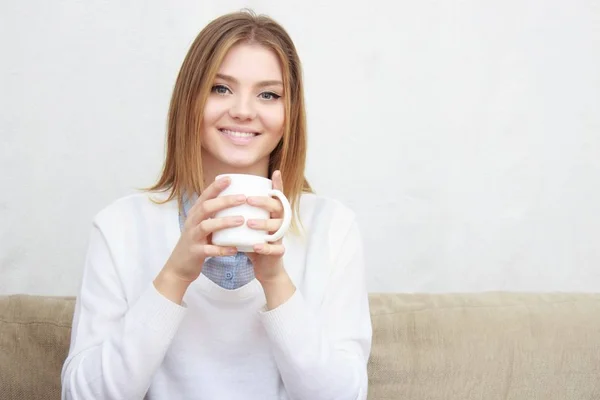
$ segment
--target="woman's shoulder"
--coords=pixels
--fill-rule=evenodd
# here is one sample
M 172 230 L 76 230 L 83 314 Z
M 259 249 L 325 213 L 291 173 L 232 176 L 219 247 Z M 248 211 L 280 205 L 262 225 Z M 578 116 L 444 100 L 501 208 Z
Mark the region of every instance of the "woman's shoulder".
M 336 212 L 345 214 L 348 216 L 353 216 L 354 214 L 353 210 L 341 201 L 337 199 L 330 197 L 314 193 L 303 193 L 300 198 L 300 207 L 306 211 L 311 210 L 316 210 L 325 209 Z
M 160 192 L 138 192 L 136 193 L 127 195 L 114 200 L 99 211 L 94 217 L 94 222 L 102 224 L 118 223 L 121 224 L 126 221 L 130 221 L 137 218 L 148 218 L 157 217 L 172 209 L 177 210 L 176 200 L 168 200 L 168 193 Z
M 342 231 L 348 230 L 355 222 L 356 218 L 355 212 L 348 206 L 338 199 L 312 193 L 303 193 L 300 198 L 299 216 L 303 226 L 312 230 L 319 228 L 324 228 Z

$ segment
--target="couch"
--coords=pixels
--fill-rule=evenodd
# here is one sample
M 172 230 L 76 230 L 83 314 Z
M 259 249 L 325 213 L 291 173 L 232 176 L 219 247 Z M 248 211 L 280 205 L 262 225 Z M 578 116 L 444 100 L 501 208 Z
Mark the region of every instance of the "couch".
M 369 399 L 428 400 L 600 400 L 600 294 L 548 293 L 544 294 L 496 293 L 470 294 L 370 294 L 370 300 L 374 334 L 372 352 L 369 364 Z M 60 370 L 67 353 L 74 299 L 23 295 L 0 296 L 0 400 L 51 400 L 60 398 Z

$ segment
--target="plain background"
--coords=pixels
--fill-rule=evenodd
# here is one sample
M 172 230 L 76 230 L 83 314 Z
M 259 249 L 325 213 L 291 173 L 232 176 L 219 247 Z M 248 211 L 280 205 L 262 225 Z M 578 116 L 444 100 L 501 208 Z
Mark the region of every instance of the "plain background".
M 600 3 L 592 0 L 504 1 L 329 1 L 195 1 L 3 0 L 0 6 L 0 293 L 75 295 L 80 281 L 92 216 L 115 199 L 154 182 L 162 166 L 167 109 L 175 77 L 192 40 L 208 21 L 223 13 L 249 7 L 273 17 L 283 24 L 295 41 L 304 66 L 309 127 L 308 177 L 319 193 L 341 200 L 357 212 L 366 246 L 369 291 L 448 292 L 500 290 L 521 291 L 600 291 Z

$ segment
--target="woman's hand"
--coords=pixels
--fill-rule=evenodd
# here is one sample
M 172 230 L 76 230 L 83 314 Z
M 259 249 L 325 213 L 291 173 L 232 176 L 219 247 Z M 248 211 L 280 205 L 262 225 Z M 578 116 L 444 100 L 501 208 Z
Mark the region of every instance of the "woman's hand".
M 218 211 L 246 203 L 246 197 L 242 195 L 236 195 L 217 197 L 231 182 L 230 178 L 226 177 L 214 182 L 205 189 L 189 211 L 180 238 L 167 262 L 155 280 L 155 285 L 162 294 L 174 301 L 180 303 L 184 293 L 190 283 L 197 279 L 201 272 L 204 262 L 207 257 L 234 255 L 238 252 L 235 247 L 222 247 L 211 244 L 211 237 L 213 232 L 223 229 L 242 225 L 245 219 L 241 216 L 220 218 L 212 218 Z
M 283 266 L 283 257 L 285 250 L 281 239 L 272 243 L 258 244 L 254 246 L 254 253 L 247 254 L 254 267 L 254 273 L 257 280 L 262 284 L 267 300 L 267 308 L 272 309 L 286 301 L 296 290 Z M 247 225 L 252 229 L 268 231 L 270 233 L 276 232 L 282 226 L 283 212 L 283 206 L 279 200 L 271 197 L 248 197 L 247 202 L 249 205 L 262 208 L 270 212 L 270 219 L 266 220 L 260 220 L 252 219 L 247 221 Z M 273 184 L 273 188 L 283 192 L 283 183 L 280 171 L 275 171 L 272 178 Z

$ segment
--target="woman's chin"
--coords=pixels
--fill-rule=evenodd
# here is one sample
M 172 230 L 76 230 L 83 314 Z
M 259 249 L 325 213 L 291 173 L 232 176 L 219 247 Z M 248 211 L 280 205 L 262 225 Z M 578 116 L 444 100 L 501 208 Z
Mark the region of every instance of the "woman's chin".
M 250 173 L 256 170 L 259 163 L 255 160 L 243 159 L 228 159 L 223 165 L 223 167 L 227 168 L 232 171 L 240 173 Z
M 241 149 L 225 147 L 227 148 L 204 149 L 203 154 L 203 162 L 207 168 L 215 170 L 224 173 L 255 173 L 268 169 L 269 159 L 269 154 L 265 155 L 255 151 L 248 151 L 251 149 L 246 149 L 242 152 Z

